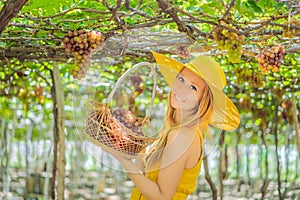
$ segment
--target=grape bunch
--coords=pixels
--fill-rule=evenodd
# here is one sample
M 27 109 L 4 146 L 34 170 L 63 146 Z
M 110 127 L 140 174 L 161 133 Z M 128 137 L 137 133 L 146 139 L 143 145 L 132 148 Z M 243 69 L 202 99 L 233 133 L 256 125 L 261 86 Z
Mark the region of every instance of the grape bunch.
M 142 82 L 142 78 L 138 75 L 134 75 L 136 76 L 132 76 L 131 75 L 130 80 L 135 88 L 138 88 L 141 82 Z
M 44 94 L 44 88 L 41 86 L 35 86 L 34 90 L 34 94 L 37 99 L 38 99 L 38 103 L 40 104 L 44 103 L 44 97 L 43 92 Z
M 242 84 L 246 82 L 249 83 L 250 86 L 254 88 L 259 88 L 264 86 L 264 81 L 261 74 L 257 72 L 252 70 L 249 66 L 244 66 L 242 67 L 238 67 L 234 68 L 234 72 L 237 76 L 237 82 L 238 84 Z
M 103 37 L 101 33 L 94 31 L 86 31 L 81 29 L 79 30 L 73 31 L 69 31 L 67 35 L 65 36 L 63 41 L 66 52 L 71 52 L 73 55 L 75 59 L 75 65 L 71 71 L 71 75 L 72 74 L 74 78 L 79 80 L 84 77 L 85 77 L 86 72 L 90 64 L 90 59 L 92 55 L 92 53 L 96 51 L 101 49 L 104 43 L 105 38 Z
M 184 58 L 189 58 L 190 56 L 190 52 L 187 47 L 186 45 L 180 45 L 176 46 L 176 48 L 177 54 Z
M 138 75 L 134 75 L 136 76 L 131 76 L 130 79 L 131 82 L 134 87 L 134 96 L 136 97 L 140 95 L 140 94 L 144 92 L 145 88 L 145 86 L 144 86 L 142 78 Z
M 220 50 L 227 50 L 227 53 L 229 62 L 234 63 L 239 63 L 241 58 L 243 48 L 242 48 L 245 38 L 243 35 L 238 35 L 237 33 L 221 28 L 215 28 L 212 33 L 215 40 Z
M 283 32 L 283 36 L 287 38 L 292 38 L 296 36 L 297 34 L 298 32 L 299 34 L 299 30 L 294 27 L 299 26 L 300 26 L 300 20 L 294 19 L 290 20 L 292 21 L 286 23 L 287 26 L 284 27 Z
M 289 124 L 293 124 L 293 105 L 292 100 L 288 100 L 290 99 L 286 100 L 283 100 L 281 104 L 281 105 L 284 109 L 281 114 L 282 114 L 282 118 L 288 122 Z
M 273 91 L 272 92 L 275 97 L 280 101 L 281 101 L 283 96 L 285 92 L 285 89 L 281 87 L 275 85 L 273 88 Z
M 240 105 L 245 112 L 247 112 L 251 111 L 252 105 L 252 103 L 250 97 L 247 95 L 243 95 L 239 100 Z
M 112 113 L 115 119 L 116 119 L 122 124 L 129 129 L 138 134 L 143 136 L 144 135 L 142 129 L 142 123 L 138 118 L 134 116 L 132 112 L 127 110 L 118 108 L 113 110 Z
M 257 73 L 251 73 L 253 74 L 249 77 L 248 81 L 250 85 L 251 86 L 255 88 L 259 88 L 264 86 L 264 81 L 261 75 L 262 74 L 260 74 L 256 72 Z
M 252 110 L 254 120 L 255 119 L 261 119 L 258 121 L 259 125 L 258 123 L 260 130 L 265 130 L 267 128 L 268 124 L 267 118 L 268 114 L 268 111 L 264 108 L 258 108 L 254 107 Z
M 260 70 L 261 70 L 263 74 L 267 74 L 270 71 L 274 72 L 278 72 L 281 64 L 281 59 L 283 58 L 283 54 L 285 51 L 284 47 L 280 45 L 275 45 L 277 46 L 274 46 L 270 49 L 266 49 L 262 50 L 259 54 L 256 55 L 256 60 L 258 61 Z

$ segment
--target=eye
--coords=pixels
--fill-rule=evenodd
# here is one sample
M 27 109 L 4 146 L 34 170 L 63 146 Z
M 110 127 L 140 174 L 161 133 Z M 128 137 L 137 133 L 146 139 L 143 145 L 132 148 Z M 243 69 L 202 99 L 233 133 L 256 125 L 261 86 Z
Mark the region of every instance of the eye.
M 190 88 L 195 91 L 197 91 L 197 88 L 193 85 L 191 85 Z
M 184 82 L 184 78 L 180 76 L 179 75 L 178 79 L 180 82 Z

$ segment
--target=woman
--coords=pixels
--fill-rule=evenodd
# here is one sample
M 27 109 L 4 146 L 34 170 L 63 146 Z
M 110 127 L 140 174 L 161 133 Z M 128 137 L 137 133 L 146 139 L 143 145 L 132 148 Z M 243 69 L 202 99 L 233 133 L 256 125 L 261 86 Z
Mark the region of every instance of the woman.
M 127 171 L 129 176 L 136 186 L 132 192 L 130 200 L 144 199 L 151 200 L 167 200 L 171 199 L 182 200 L 187 198 L 189 194 L 193 193 L 196 188 L 196 182 L 200 171 L 203 155 L 203 135 L 208 129 L 208 124 L 226 130 L 232 130 L 238 127 L 240 118 L 237 109 L 228 97 L 221 91 L 224 87 L 226 83 L 225 75 L 219 65 L 214 61 L 208 57 L 204 56 L 196 58 L 187 64 L 183 64 L 177 61 L 157 53 L 153 52 L 154 56 L 162 74 L 171 88 L 166 116 L 165 124 L 159 139 L 144 160 L 140 158 L 134 162 L 125 158 L 115 156 Z

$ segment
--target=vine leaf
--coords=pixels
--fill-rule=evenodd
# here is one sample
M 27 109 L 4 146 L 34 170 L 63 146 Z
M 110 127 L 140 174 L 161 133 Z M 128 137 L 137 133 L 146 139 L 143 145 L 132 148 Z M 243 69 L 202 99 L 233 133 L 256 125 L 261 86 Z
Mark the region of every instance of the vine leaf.
M 262 10 L 257 4 L 254 0 L 248 0 L 248 3 L 251 8 L 256 12 L 258 13 L 262 13 L 263 11 Z

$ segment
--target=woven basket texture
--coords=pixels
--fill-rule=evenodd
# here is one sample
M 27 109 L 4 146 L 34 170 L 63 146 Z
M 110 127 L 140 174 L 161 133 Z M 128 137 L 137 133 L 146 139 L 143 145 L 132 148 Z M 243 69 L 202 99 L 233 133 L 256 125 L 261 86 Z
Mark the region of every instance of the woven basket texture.
M 122 117 L 129 117 L 128 121 L 127 126 L 121 123 L 119 119 L 113 114 L 114 112 L 109 108 L 108 104 L 101 104 L 94 101 L 90 101 L 89 104 L 88 113 L 86 123 L 86 130 L 85 135 L 88 140 L 104 149 L 105 150 L 124 157 L 131 158 L 135 157 L 140 152 L 150 144 L 154 142 L 157 139 L 153 137 L 146 137 L 142 130 L 142 127 L 144 124 L 150 122 L 146 118 L 142 120 L 133 116 L 129 111 L 123 111 L 123 113 L 127 113 L 127 116 Z

